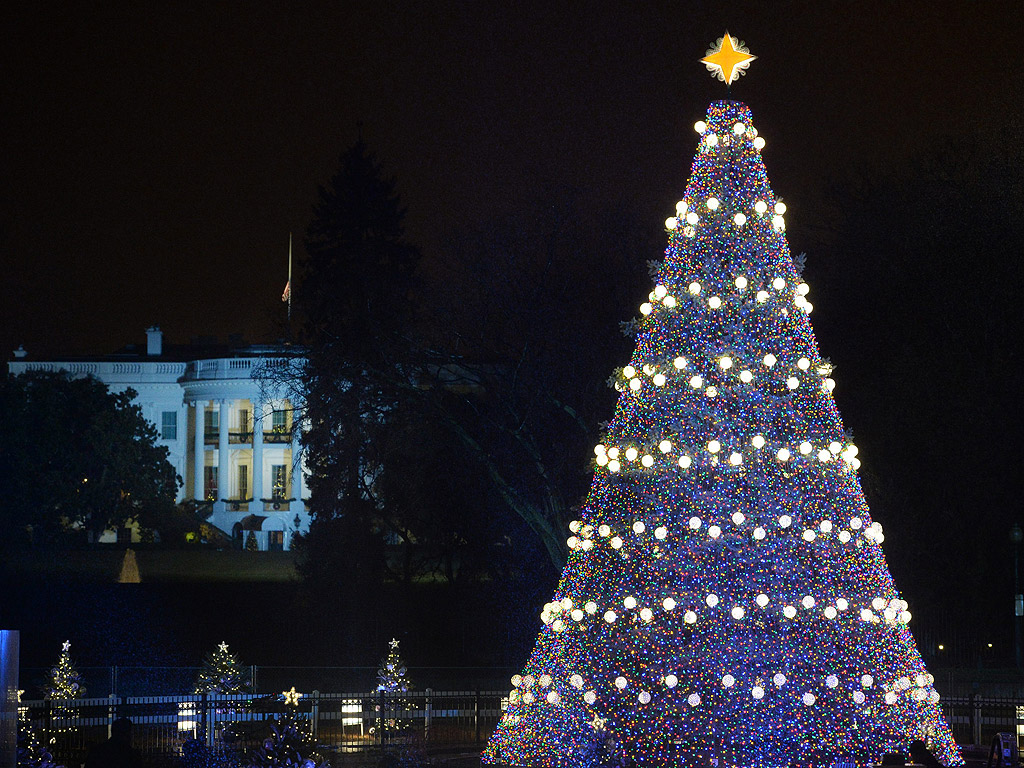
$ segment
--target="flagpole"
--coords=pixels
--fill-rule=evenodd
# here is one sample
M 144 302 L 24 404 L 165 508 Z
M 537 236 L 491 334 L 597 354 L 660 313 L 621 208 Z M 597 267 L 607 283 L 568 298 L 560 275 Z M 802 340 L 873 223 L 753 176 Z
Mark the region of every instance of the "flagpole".
M 292 292 L 290 283 L 292 278 L 292 234 L 290 231 L 289 236 L 289 249 L 288 272 L 288 280 L 287 284 L 289 287 L 287 313 L 287 318 L 290 324 L 291 314 L 291 298 Z

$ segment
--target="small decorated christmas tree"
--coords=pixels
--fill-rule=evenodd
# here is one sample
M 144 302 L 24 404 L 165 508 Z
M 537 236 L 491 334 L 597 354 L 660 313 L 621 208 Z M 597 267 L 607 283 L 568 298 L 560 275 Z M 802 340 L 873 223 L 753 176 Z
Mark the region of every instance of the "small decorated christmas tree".
M 271 734 L 255 752 L 246 764 L 250 768 L 268 768 L 280 766 L 293 766 L 304 768 L 329 768 L 329 765 L 316 750 L 316 742 L 312 734 L 308 719 L 299 713 L 298 706 L 302 695 L 293 688 L 281 693 L 285 706 L 285 712 L 271 725 Z
M 410 729 L 411 723 L 408 714 L 412 708 L 410 703 L 404 696 L 412 687 L 407 675 L 407 668 L 398 651 L 399 640 L 391 639 L 388 654 L 381 660 L 378 672 L 378 683 L 377 690 L 385 694 L 382 698 L 387 712 L 382 712 L 378 720 L 378 728 L 384 732 L 395 732 Z M 378 702 L 378 711 L 382 705 Z
M 70 641 L 66 640 L 62 646 L 62 650 L 57 662 L 50 670 L 43 687 L 44 698 L 53 702 L 51 706 L 53 720 L 52 733 L 69 733 L 76 730 L 73 720 L 74 708 L 69 704 L 71 700 L 84 697 L 85 691 L 81 676 L 73 662 L 70 655 Z
M 221 642 L 204 660 L 196 681 L 195 690 L 197 694 L 211 693 L 226 694 L 248 693 L 252 691 L 250 671 L 242 665 L 238 657 L 230 652 L 227 642 Z

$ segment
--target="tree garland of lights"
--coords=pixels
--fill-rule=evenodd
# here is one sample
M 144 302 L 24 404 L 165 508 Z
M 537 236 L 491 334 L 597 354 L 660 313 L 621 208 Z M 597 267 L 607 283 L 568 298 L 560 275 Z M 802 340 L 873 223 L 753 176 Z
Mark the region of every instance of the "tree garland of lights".
M 225 694 L 251 693 L 252 687 L 250 671 L 244 667 L 236 654 L 230 653 L 227 642 L 222 642 L 204 658 L 202 666 L 198 673 L 194 691 L 198 694 L 208 693 Z
M 909 605 L 897 592 L 881 549 L 883 528 L 871 519 L 856 473 L 860 461 L 833 401 L 832 366 L 819 353 L 808 318 L 813 306 L 785 238 L 785 205 L 772 193 L 761 155 L 765 143 L 753 126 L 750 110 L 738 101 L 719 101 L 695 127 L 700 138 L 685 194 L 666 223 L 669 244 L 652 292 L 640 308 L 637 345 L 631 361 L 612 377 L 619 396 L 614 418 L 595 452 L 593 484 L 579 519 L 569 524 L 569 557 L 553 599 L 542 611 L 543 628 L 523 673 L 514 677 L 509 706 L 484 752 L 483 762 L 532 766 L 589 766 L 598 746 L 647 767 L 707 764 L 757 766 L 826 765 L 849 760 L 863 766 L 922 737 L 946 766 L 963 762 L 938 705 L 939 698 L 909 631 Z
M 398 650 L 400 641 L 393 639 L 389 642 L 388 654 L 381 660 L 377 675 L 378 682 L 377 691 L 386 694 L 376 705 L 379 711 L 382 701 L 388 710 L 379 714 L 375 728 L 370 730 L 374 733 L 378 729 L 386 733 L 390 733 L 408 730 L 412 726 L 411 719 L 412 703 L 403 695 L 411 691 L 411 683 L 407 675 L 407 667 Z
M 60 734 L 74 733 L 76 729 L 75 709 L 70 702 L 75 699 L 84 697 L 85 689 L 82 683 L 82 678 L 70 655 L 70 640 L 63 642 L 61 653 L 56 663 L 49 671 L 43 687 L 44 698 L 52 702 L 51 707 L 52 720 L 51 733 Z

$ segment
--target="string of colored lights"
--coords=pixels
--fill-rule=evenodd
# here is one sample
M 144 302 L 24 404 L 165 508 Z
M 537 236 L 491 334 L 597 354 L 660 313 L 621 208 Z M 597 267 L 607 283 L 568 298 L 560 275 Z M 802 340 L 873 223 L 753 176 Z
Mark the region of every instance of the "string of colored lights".
M 764 145 L 744 104 L 716 101 L 695 128 L 701 136 L 685 195 L 667 221 L 668 247 L 655 287 L 641 307 L 636 348 L 631 361 L 611 378 L 620 394 L 614 418 L 595 452 L 593 483 L 579 520 L 570 523 L 569 556 L 554 598 L 542 612 L 543 627 L 523 674 L 514 676 L 508 707 L 484 754 L 484 762 L 526 766 L 590 766 L 618 752 L 640 766 L 706 765 L 779 766 L 871 763 L 921 737 L 945 766 L 963 763 L 938 704 L 939 698 L 908 628 L 912 615 L 894 585 L 881 549 L 882 527 L 872 520 L 855 472 L 861 463 L 833 401 L 832 365 L 820 356 L 808 318 L 812 307 L 785 238 L 785 205 L 772 193 L 760 152 Z

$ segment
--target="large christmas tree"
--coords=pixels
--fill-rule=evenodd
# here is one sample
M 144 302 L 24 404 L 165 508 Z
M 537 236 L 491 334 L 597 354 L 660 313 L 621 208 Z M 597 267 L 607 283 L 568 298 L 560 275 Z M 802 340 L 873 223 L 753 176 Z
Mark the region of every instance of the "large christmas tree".
M 197 694 L 207 693 L 226 694 L 248 693 L 252 690 L 250 670 L 242 665 L 237 655 L 230 653 L 227 642 L 222 642 L 204 658 L 202 666 L 199 671 L 194 689 Z
M 485 751 L 484 762 L 532 766 L 583 766 L 626 758 L 641 766 L 722 765 L 765 766 L 865 764 L 922 737 L 945 765 L 962 763 L 908 626 L 912 614 L 895 587 L 882 551 L 883 529 L 871 519 L 856 473 L 860 462 L 833 400 L 832 366 L 819 353 L 809 321 L 808 287 L 787 248 L 783 205 L 770 188 L 760 152 L 764 146 L 745 104 L 721 100 L 696 125 L 699 141 L 685 193 L 666 223 L 669 243 L 652 292 L 642 307 L 633 359 L 613 377 L 620 396 L 605 437 L 595 449 L 594 479 L 579 520 L 570 523 L 569 557 L 554 597 L 541 614 L 544 626 L 523 675 L 514 676 L 509 708 Z M 727 59 L 729 82 L 748 55 L 728 34 L 710 61 Z

